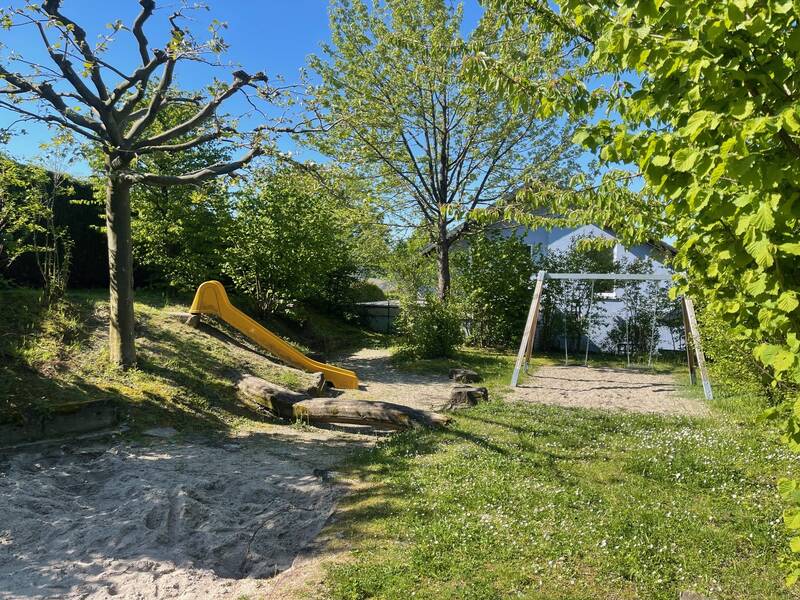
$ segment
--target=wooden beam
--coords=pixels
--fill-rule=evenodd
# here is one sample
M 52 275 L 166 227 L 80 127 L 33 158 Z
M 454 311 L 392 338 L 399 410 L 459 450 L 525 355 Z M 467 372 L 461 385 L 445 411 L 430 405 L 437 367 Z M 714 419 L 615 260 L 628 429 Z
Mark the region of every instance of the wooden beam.
M 621 273 L 547 273 L 545 278 L 556 280 L 617 280 L 640 281 L 672 281 L 673 276 L 669 273 L 664 273 L 660 274 L 656 273 L 643 274 Z
M 685 340 L 685 347 L 687 355 L 687 363 L 689 370 L 691 385 L 696 385 L 697 383 L 696 371 L 691 340 L 691 336 L 687 310 L 686 307 L 686 297 L 681 297 L 681 306 Z
M 518 354 L 510 385 L 515 388 L 518 383 L 520 374 L 528 352 L 529 345 L 532 346 L 535 335 L 545 276 L 545 271 L 539 271 L 535 288 Z
M 694 348 L 706 400 L 714 399 L 706 366 L 694 308 L 691 298 L 684 296 L 684 304 L 689 324 Z

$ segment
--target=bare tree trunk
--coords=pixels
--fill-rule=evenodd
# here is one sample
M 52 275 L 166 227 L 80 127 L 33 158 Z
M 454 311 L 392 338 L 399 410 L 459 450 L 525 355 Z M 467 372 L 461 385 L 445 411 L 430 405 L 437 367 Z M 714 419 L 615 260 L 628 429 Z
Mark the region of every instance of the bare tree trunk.
M 112 363 L 126 369 L 136 363 L 134 327 L 131 217 L 130 192 L 131 184 L 118 177 L 113 171 L 108 174 L 106 204 L 106 215 L 110 284 L 109 354 Z
M 439 225 L 439 229 L 437 243 L 437 264 L 438 286 L 438 296 L 440 300 L 445 300 L 449 294 L 451 283 L 451 279 L 449 257 L 449 244 L 446 223 L 442 220 Z

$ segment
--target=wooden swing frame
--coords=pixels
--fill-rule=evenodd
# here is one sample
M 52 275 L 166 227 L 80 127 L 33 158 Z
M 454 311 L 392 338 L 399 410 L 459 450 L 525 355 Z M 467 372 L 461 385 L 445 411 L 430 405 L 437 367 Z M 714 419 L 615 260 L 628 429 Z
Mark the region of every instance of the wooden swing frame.
M 517 388 L 521 372 L 529 366 L 532 354 L 545 280 L 609 280 L 632 281 L 672 281 L 672 274 L 593 273 L 551 273 L 539 271 L 536 278 L 536 283 L 510 385 Z M 705 397 L 708 401 L 714 398 L 708 375 L 693 303 L 690 297 L 682 296 L 681 300 L 686 350 L 691 384 L 696 386 L 697 378 L 696 371 L 699 369 Z

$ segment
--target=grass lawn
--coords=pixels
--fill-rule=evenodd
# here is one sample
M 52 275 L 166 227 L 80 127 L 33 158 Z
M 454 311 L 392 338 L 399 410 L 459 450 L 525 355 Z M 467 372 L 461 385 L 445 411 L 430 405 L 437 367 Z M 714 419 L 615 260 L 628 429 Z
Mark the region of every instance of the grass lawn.
M 680 591 L 692 590 L 714 598 L 797 598 L 800 590 L 786 590 L 780 560 L 786 545 L 775 478 L 792 472 L 794 459 L 771 433 L 753 424 L 754 408 L 726 400 L 705 420 L 491 402 L 458 414 L 448 430 L 402 433 L 357 456 L 349 474 L 365 483 L 346 503 L 333 531 L 352 552 L 329 567 L 326 596 L 338 599 L 383 598 L 479 599 L 508 598 L 566 599 L 623 598 L 677 598 Z M 512 358 L 466 352 L 452 362 L 478 368 L 495 365 L 488 381 L 505 381 Z M 411 370 L 441 369 L 451 363 L 415 362 L 404 366 Z

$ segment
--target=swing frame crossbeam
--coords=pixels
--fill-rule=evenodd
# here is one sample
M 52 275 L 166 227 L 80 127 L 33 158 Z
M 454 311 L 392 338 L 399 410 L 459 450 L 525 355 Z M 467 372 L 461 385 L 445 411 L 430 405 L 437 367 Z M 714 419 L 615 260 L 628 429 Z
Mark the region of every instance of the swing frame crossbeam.
M 539 315 L 545 280 L 593 280 L 644 281 L 672 281 L 672 275 L 668 273 L 635 274 L 631 273 L 551 273 L 539 271 L 536 278 L 536 283 L 510 385 L 516 388 L 523 368 L 526 373 L 530 363 Z M 708 375 L 693 303 L 690 297 L 682 296 L 681 303 L 687 355 L 691 384 L 696 385 L 697 379 L 695 371 L 699 370 L 706 400 L 714 399 Z

